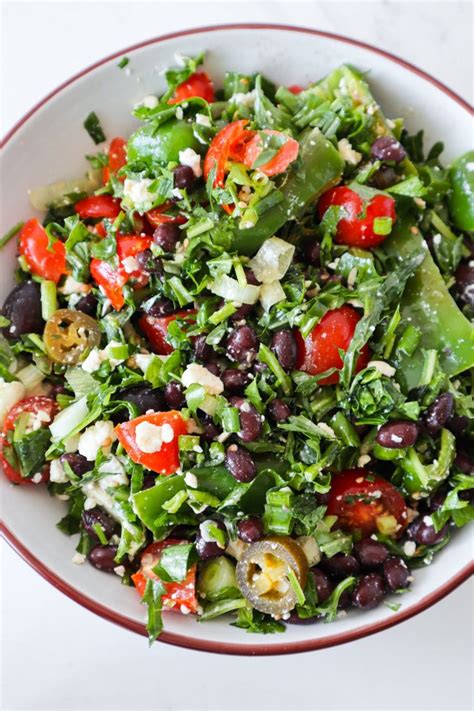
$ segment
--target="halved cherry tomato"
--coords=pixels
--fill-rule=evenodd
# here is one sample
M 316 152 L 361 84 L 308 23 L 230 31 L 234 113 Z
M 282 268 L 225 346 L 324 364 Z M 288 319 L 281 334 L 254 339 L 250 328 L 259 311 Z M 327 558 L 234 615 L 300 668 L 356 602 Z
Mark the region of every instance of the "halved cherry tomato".
M 343 362 L 339 353 L 339 349 L 346 351 L 352 339 L 356 326 L 360 319 L 358 312 L 349 305 L 345 305 L 340 308 L 328 311 L 313 329 L 307 338 L 303 339 L 299 330 L 294 330 L 297 343 L 297 357 L 296 368 L 312 375 L 320 374 L 331 368 L 342 369 Z M 366 344 L 362 349 L 356 363 L 355 372 L 361 371 L 366 366 L 370 359 L 370 350 Z M 319 385 L 327 385 L 339 382 L 339 373 L 335 373 L 319 381 Z
M 132 235 L 121 235 L 117 237 L 117 254 L 121 263 L 120 269 L 123 269 L 128 278 L 140 281 L 139 282 L 139 286 L 144 286 L 148 282 L 148 277 L 144 275 L 142 270 L 138 267 L 136 270 L 130 271 L 123 267 L 123 261 L 129 257 L 134 257 L 138 254 L 150 248 L 153 238 L 146 236 L 145 237 Z
M 115 268 L 107 262 L 99 259 L 92 259 L 90 266 L 91 275 L 97 284 L 102 287 L 104 292 L 111 302 L 115 310 L 119 310 L 123 307 L 124 303 L 123 287 L 129 279 L 135 279 L 137 288 L 143 286 L 148 282 L 148 277 L 144 275 L 141 269 L 129 271 L 123 266 L 123 261 L 128 257 L 133 257 L 149 248 L 152 240 L 151 237 L 140 237 L 133 235 L 120 235 L 116 237 L 117 249 L 117 253 L 119 260 L 119 266 Z
M 116 137 L 111 141 L 108 153 L 108 166 L 105 166 L 102 170 L 102 177 L 104 185 L 109 181 L 111 174 L 115 174 L 119 169 L 125 165 L 127 161 L 126 148 L 127 143 L 126 140 L 120 137 Z M 122 177 L 118 179 L 123 182 L 124 178 Z
M 32 273 L 54 282 L 57 283 L 62 275 L 66 274 L 66 266 L 65 245 L 59 240 L 55 241 L 49 248 L 49 238 L 44 228 L 35 217 L 26 222 L 21 230 L 19 237 L 19 253 L 24 256 L 28 266 Z
M 173 474 L 179 467 L 179 457 L 178 436 L 187 433 L 186 424 L 179 412 L 173 411 L 146 414 L 120 424 L 115 429 L 118 438 L 132 460 L 137 463 L 156 473 L 167 475 Z M 168 425 L 172 428 L 174 436 L 170 442 L 158 441 L 159 450 L 152 452 L 145 452 L 140 448 L 136 430 L 141 423 L 147 423 L 158 428 L 164 425 Z
M 298 85 L 292 85 L 288 87 L 288 89 L 289 91 L 294 94 L 297 95 L 303 91 L 304 89 L 302 86 Z
M 182 612 L 184 614 L 197 612 L 197 602 L 195 590 L 196 576 L 196 563 L 188 571 L 185 579 L 180 582 L 169 582 L 163 583 L 166 591 L 162 599 L 164 609 L 171 609 Z M 153 543 L 145 548 L 141 556 L 141 566 L 139 571 L 131 576 L 138 593 L 143 597 L 148 579 L 158 579 L 157 575 L 153 572 L 153 568 L 157 565 L 160 559 L 163 549 L 170 546 L 187 543 L 187 541 L 175 539 L 168 539 L 164 541 Z
M 177 318 L 189 320 L 194 320 L 195 310 L 179 311 L 166 317 L 154 317 L 144 313 L 138 320 L 138 326 L 149 342 L 152 348 L 153 352 L 159 355 L 169 355 L 174 349 L 167 340 L 168 328 L 171 322 L 175 321 Z
M 289 136 L 286 141 L 279 149 L 274 157 L 264 164 L 258 167 L 258 171 L 268 176 L 271 176 L 283 173 L 291 163 L 295 161 L 298 155 L 299 149 L 299 142 Z M 252 168 L 255 162 L 262 151 L 262 138 L 259 133 L 255 133 L 249 142 L 245 144 L 245 147 L 242 161 L 247 168 Z M 268 135 L 280 136 L 285 135 L 280 132 L 274 130 L 266 129 L 262 132 Z
M 391 529 L 391 535 L 400 536 L 408 522 L 407 515 L 407 508 L 404 498 L 392 484 L 381 477 L 362 468 L 346 470 L 333 475 L 328 502 L 327 514 L 339 517 L 337 524 L 340 528 L 353 532 L 360 531 L 365 537 L 377 531 L 386 532 Z
M 59 411 L 59 407 L 54 399 L 43 396 L 32 396 L 23 399 L 16 403 L 9 411 L 5 419 L 2 432 L 0 436 L 0 463 L 2 466 L 5 474 L 10 481 L 16 484 L 27 485 L 33 484 L 31 479 L 23 477 L 20 472 L 9 463 L 5 455 L 8 450 L 13 450 L 12 446 L 8 441 L 8 433 L 14 430 L 16 421 L 24 413 L 31 413 L 32 418 L 37 419 L 37 415 L 41 414 L 40 427 L 47 427 L 51 422 Z M 41 470 L 42 478 L 40 483 L 47 481 L 49 477 L 49 463 L 45 463 Z
M 215 167 L 216 171 L 214 181 L 214 187 L 223 187 L 225 178 L 227 161 L 231 159 L 238 161 L 242 159 L 246 141 L 251 140 L 254 134 L 254 131 L 247 131 L 244 127 L 248 124 L 248 120 L 241 120 L 230 123 L 218 132 L 211 142 L 204 161 L 203 168 L 204 177 L 206 181 L 212 169 Z
M 147 220 L 155 227 L 165 223 L 176 224 L 184 224 L 188 220 L 184 215 L 169 215 L 163 214 L 173 206 L 173 202 L 165 202 L 164 204 L 147 212 L 146 215 Z
M 203 98 L 210 103 L 214 102 L 215 98 L 214 93 L 213 82 L 205 72 L 197 72 L 193 74 L 176 88 L 174 96 L 168 100 L 168 104 L 175 104 L 190 98 L 197 97 Z
M 95 218 L 106 218 L 113 219 L 117 217 L 120 212 L 120 200 L 117 199 L 108 194 L 90 196 L 79 201 L 75 205 L 75 210 L 82 219 Z
M 342 206 L 348 215 L 340 219 L 337 226 L 335 241 L 340 244 L 367 249 L 375 247 L 386 239 L 396 219 L 395 202 L 393 198 L 380 194 L 375 195 L 366 205 L 356 192 L 345 186 L 341 186 L 330 189 L 322 195 L 318 203 L 318 214 L 321 220 L 327 209 L 332 205 Z M 381 235 L 373 230 L 377 228 L 375 221 L 379 218 L 389 218 L 391 222 Z

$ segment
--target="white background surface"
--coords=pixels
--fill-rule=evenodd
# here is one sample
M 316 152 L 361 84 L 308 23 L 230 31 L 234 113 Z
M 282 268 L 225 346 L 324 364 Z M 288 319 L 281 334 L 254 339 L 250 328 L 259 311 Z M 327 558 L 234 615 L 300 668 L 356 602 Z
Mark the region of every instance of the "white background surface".
M 302 655 L 251 659 L 203 654 L 157 644 L 149 651 L 145 640 L 92 615 L 52 588 L 3 543 L 1 564 L 2 596 L 2 707 L 7 711 L 19 709 L 75 710 L 208 709 L 223 710 L 292 709 L 404 709 L 470 709 L 472 705 L 472 587 L 467 583 L 429 611 L 393 629 L 352 644 Z M 51 89 L 76 72 L 105 55 L 152 36 L 200 25 L 245 21 L 273 22 L 304 25 L 344 34 L 383 47 L 430 72 L 468 100 L 472 101 L 472 4 L 468 2 L 223 2 L 66 2 L 2 3 L 2 134 Z

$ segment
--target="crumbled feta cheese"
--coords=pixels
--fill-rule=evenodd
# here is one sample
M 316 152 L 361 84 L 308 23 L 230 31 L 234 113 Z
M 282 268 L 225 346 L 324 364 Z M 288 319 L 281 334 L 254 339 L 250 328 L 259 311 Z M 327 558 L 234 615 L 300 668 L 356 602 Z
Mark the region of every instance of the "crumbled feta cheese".
M 361 161 L 362 157 L 361 153 L 358 152 L 353 149 L 348 139 L 344 138 L 338 141 L 338 147 L 339 153 L 345 162 L 349 163 L 351 165 L 357 165 Z
M 394 434 L 390 434 L 390 439 L 393 443 L 398 444 L 402 443 L 403 442 L 403 438 L 398 435 Z
M 114 568 L 114 572 L 120 577 L 123 577 L 125 574 L 125 568 L 123 565 L 119 565 Z
M 153 354 L 135 354 L 135 362 L 138 368 L 145 374 L 150 364 L 155 357 Z
M 433 236 L 433 243 L 435 246 L 439 246 L 441 243 L 442 239 L 441 234 L 438 233 Z
M 405 554 L 409 557 L 413 556 L 415 554 L 416 550 L 416 543 L 413 541 L 406 541 L 403 546 L 403 550 Z
M 144 421 L 139 423 L 135 429 L 136 444 L 142 452 L 149 454 L 155 453 L 161 450 L 163 443 L 171 442 L 174 438 L 174 430 L 168 425 L 159 426 L 147 421 Z M 165 427 L 169 428 L 170 432 Z
M 98 483 L 100 487 L 104 491 L 109 488 L 116 488 L 122 485 L 127 485 L 129 481 L 123 465 L 117 457 L 112 455 L 104 462 L 99 466 L 99 474 L 107 474 L 107 476 L 102 476 Z
M 222 380 L 213 374 L 205 367 L 195 363 L 188 365 L 182 376 L 182 383 L 186 388 L 194 384 L 201 384 L 208 395 L 219 395 L 223 392 L 224 388 Z
M 196 489 L 198 486 L 198 481 L 196 476 L 190 472 L 186 472 L 184 479 L 186 485 L 191 488 Z
M 359 458 L 357 464 L 358 467 L 363 467 L 370 462 L 371 458 L 370 455 L 366 454 L 362 454 Z
M 187 148 L 179 152 L 179 160 L 181 165 L 185 165 L 191 167 L 195 176 L 200 178 L 202 175 L 201 160 L 201 156 L 197 153 L 191 148 Z
M 124 197 L 126 198 L 138 209 L 144 210 L 150 207 L 155 199 L 155 194 L 148 190 L 153 182 L 153 180 L 146 178 L 137 181 L 126 178 L 124 182 Z
M 93 348 L 84 361 L 82 361 L 81 366 L 83 370 L 91 374 L 99 369 L 102 362 L 101 353 L 98 348 Z
M 50 464 L 50 481 L 54 483 L 64 483 L 68 481 L 66 474 L 60 459 L 53 459 Z
M 239 104 L 248 108 L 253 108 L 255 103 L 256 95 L 255 89 L 251 91 L 246 93 L 238 92 L 232 95 L 229 100 L 229 103 Z
M 153 95 L 147 95 L 139 102 L 135 105 L 135 109 L 136 108 L 144 107 L 149 109 L 153 109 L 157 107 L 159 102 L 157 97 Z
M 182 120 L 184 115 L 184 114 L 183 110 L 181 106 L 179 106 L 176 108 L 175 115 L 178 120 Z
M 320 422 L 316 424 L 319 428 L 321 430 L 330 437 L 335 439 L 336 435 L 334 431 L 330 426 L 323 422 Z
M 383 375 L 390 378 L 395 374 L 396 370 L 395 368 L 384 361 L 377 360 L 373 360 L 368 363 L 367 368 L 373 368 Z
M 197 113 L 195 118 L 197 124 L 209 127 L 211 126 L 211 123 L 209 117 L 205 115 L 198 113 Z
M 132 256 L 128 256 L 122 260 L 122 265 L 124 269 L 127 274 L 131 274 L 139 269 L 139 266 L 136 258 Z
M 110 451 L 111 445 L 115 439 L 114 426 L 113 422 L 109 421 L 99 421 L 87 428 L 80 436 L 78 446 L 79 453 L 85 457 L 89 461 L 94 461 L 100 448 L 107 455 Z
M 41 471 L 37 473 L 35 473 L 31 480 L 34 484 L 38 484 L 41 483 L 43 479 Z
M 85 555 L 78 552 L 76 552 L 72 558 L 72 562 L 77 565 L 80 565 L 84 563 L 86 559 Z
M 9 410 L 19 401 L 25 397 L 26 391 L 25 386 L 19 381 L 6 382 L 3 378 L 0 378 L 0 425 L 2 425 Z
M 427 515 L 426 514 L 423 518 L 423 523 L 428 526 L 433 526 L 433 520 L 431 516 Z
M 83 283 L 76 281 L 72 276 L 67 276 L 66 280 L 62 286 L 58 288 L 58 292 L 64 295 L 86 294 L 90 292 L 92 288 L 92 285 Z

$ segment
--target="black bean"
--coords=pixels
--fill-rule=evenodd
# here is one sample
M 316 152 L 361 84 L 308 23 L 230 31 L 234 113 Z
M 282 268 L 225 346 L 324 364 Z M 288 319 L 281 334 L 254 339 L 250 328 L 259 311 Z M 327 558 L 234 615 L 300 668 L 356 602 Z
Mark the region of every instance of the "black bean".
M 459 451 L 456 455 L 454 462 L 461 472 L 468 475 L 474 475 L 474 458 L 470 457 L 467 452 L 463 451 Z
M 242 393 L 249 383 L 252 380 L 247 372 L 238 370 L 234 368 L 226 369 L 222 374 L 222 381 L 223 381 L 225 390 L 231 393 Z
M 92 470 L 94 466 L 94 462 L 90 462 L 82 455 L 76 452 L 61 454 L 60 460 L 63 465 L 67 463 L 69 465 L 76 476 L 82 477 L 86 473 Z
M 469 263 L 464 263 L 459 265 L 455 273 L 455 288 L 461 300 L 467 304 L 474 306 L 474 266 Z
M 355 543 L 354 548 L 354 553 L 363 569 L 374 569 L 382 565 L 387 558 L 388 554 L 387 548 L 381 543 L 370 538 L 365 538 Z
M 200 528 L 196 535 L 195 543 L 198 556 L 203 560 L 224 555 L 225 549 L 221 548 L 215 541 L 207 541 L 203 538 Z M 226 531 L 225 525 L 219 521 L 213 521 L 212 523 L 218 528 L 223 531 Z
M 409 587 L 411 582 L 411 573 L 403 559 L 395 556 L 391 556 L 383 563 L 383 574 L 387 585 L 392 592 Z
M 371 157 L 377 160 L 399 163 L 406 157 L 406 152 L 402 145 L 392 136 L 383 136 L 379 138 L 372 144 L 370 152 Z
M 91 293 L 90 293 L 82 297 L 75 305 L 75 309 L 84 313 L 94 318 L 97 314 L 97 310 L 98 302 L 96 297 Z
M 135 258 L 137 262 L 139 269 L 147 272 L 151 274 L 157 274 L 161 275 L 163 272 L 163 266 L 162 262 L 159 258 L 154 256 L 151 250 L 147 249 L 143 251 L 138 253 Z
M 66 388 L 61 384 L 54 384 L 49 392 L 49 397 L 50 397 L 56 400 L 59 395 L 66 394 L 67 392 Z
M 427 501 L 427 511 L 432 512 L 437 511 L 443 504 L 446 498 L 447 492 L 445 491 L 438 491 L 430 497 Z
M 174 306 L 171 300 L 165 298 L 161 298 L 155 300 L 146 310 L 147 315 L 157 318 L 160 318 L 172 314 L 175 310 Z
M 305 245 L 303 250 L 305 262 L 306 263 L 313 266 L 319 266 L 320 262 L 321 248 L 320 243 L 313 239 L 314 240 L 307 241 Z
M 262 420 L 260 415 L 254 406 L 246 400 L 237 396 L 232 396 L 230 400 L 231 405 L 239 410 L 240 424 L 240 430 L 237 434 L 243 442 L 250 442 L 260 438 L 262 431 Z
M 291 331 L 286 329 L 278 331 L 273 335 L 270 346 L 272 351 L 274 352 L 280 364 L 285 371 L 291 371 L 295 366 L 297 355 L 297 349 L 295 337 Z
M 9 293 L 5 301 L 1 312 L 3 316 L 10 321 L 9 325 L 1 329 L 4 336 L 9 339 L 18 339 L 22 334 L 31 333 L 42 333 L 44 326 L 44 321 L 42 317 L 40 287 L 38 283 L 31 281 L 27 281 L 19 284 Z
M 91 564 L 96 568 L 104 572 L 113 573 L 115 568 L 120 565 L 114 560 L 117 553 L 117 545 L 97 545 L 89 552 L 88 557 Z
M 167 405 L 172 409 L 176 409 L 178 410 L 185 406 L 186 402 L 183 389 L 180 383 L 176 381 L 171 381 L 164 387 L 164 397 Z
M 118 523 L 99 507 L 97 506 L 91 509 L 84 510 L 82 514 L 82 524 L 84 529 L 92 539 L 94 542 L 98 543 L 99 539 L 94 528 L 95 524 L 101 527 L 106 538 L 110 539 L 114 534 L 118 534 L 120 530 Z
M 225 458 L 225 465 L 234 478 L 241 482 L 251 482 L 255 477 L 257 472 L 255 463 L 250 453 L 245 449 L 239 445 L 233 444 L 228 447 Z
M 206 335 L 203 334 L 196 337 L 193 344 L 194 350 L 195 358 L 200 361 L 205 362 L 209 361 L 213 355 L 213 349 L 210 345 L 206 343 Z
M 157 475 L 153 472 L 149 471 L 145 471 L 144 474 L 143 481 L 141 489 L 144 490 L 151 488 L 156 485 L 157 481 L 156 482 L 156 477 Z
M 363 609 L 372 609 L 378 606 L 384 597 L 384 582 L 382 577 L 375 573 L 369 573 L 369 574 L 362 576 L 358 581 L 352 593 L 352 602 L 354 606 Z
M 210 442 L 215 441 L 222 432 L 221 428 L 217 426 L 209 415 L 204 415 L 201 417 L 201 421 L 203 429 L 203 434 L 201 435 L 205 441 Z
M 195 183 L 196 177 L 191 167 L 186 165 L 179 165 L 173 170 L 174 176 L 174 187 L 180 189 L 184 189 L 190 192 L 193 188 Z
M 350 590 L 346 589 L 347 590 L 344 590 L 339 599 L 338 608 L 342 610 L 346 609 L 351 606 L 352 602 L 352 595 Z
M 453 415 L 446 424 L 446 427 L 452 431 L 452 433 L 459 437 L 466 431 L 470 423 L 470 419 L 466 416 L 458 415 Z
M 156 412 L 162 411 L 165 407 L 165 400 L 162 391 L 158 389 L 154 389 L 149 386 L 145 385 L 138 385 L 118 391 L 115 397 L 118 400 L 124 400 L 133 403 L 137 408 L 140 414 L 145 414 L 148 410 L 152 410 Z M 125 418 L 129 419 L 128 411 L 125 411 Z
M 244 269 L 246 278 L 248 284 L 256 286 L 259 286 L 260 284 L 254 273 L 250 268 L 247 267 Z
M 217 377 L 220 377 L 221 373 L 221 370 L 218 364 L 219 363 L 214 362 L 204 363 L 206 369 L 210 372 Z
M 397 181 L 397 176 L 393 168 L 388 166 L 382 166 L 372 175 L 371 182 L 374 186 L 380 190 L 384 190 L 393 185 Z
M 261 539 L 264 534 L 264 529 L 262 519 L 256 516 L 250 516 L 238 522 L 237 527 L 238 538 L 247 543 L 252 543 Z
M 332 592 L 334 587 L 329 578 L 323 571 L 316 567 L 313 567 L 310 572 L 312 574 L 318 598 L 318 603 L 321 604 L 325 602 L 330 596 Z
M 453 395 L 449 392 L 445 392 L 438 396 L 434 402 L 429 407 L 424 417 L 424 423 L 430 434 L 434 435 L 441 429 L 442 429 L 451 416 L 453 411 L 454 403 Z
M 252 363 L 256 356 L 258 345 L 258 340 L 253 329 L 246 325 L 234 329 L 227 339 L 226 354 L 230 360 L 244 364 L 248 366 Z
M 164 223 L 159 225 L 155 230 L 153 236 L 154 242 L 166 252 L 173 252 L 181 236 L 181 231 L 177 225 L 168 223 Z
M 405 420 L 394 420 L 384 425 L 378 430 L 376 438 L 377 443 L 384 447 L 392 449 L 399 449 L 413 446 L 417 438 L 419 429 L 417 424 L 413 422 Z
M 194 540 L 196 535 L 195 532 L 195 527 L 191 526 L 181 525 L 177 525 L 179 526 L 174 527 L 172 533 L 172 537 L 175 539 L 184 539 L 190 541 Z
M 320 567 L 332 577 L 339 579 L 358 574 L 359 572 L 359 564 L 356 558 L 352 555 L 338 553 L 330 558 L 323 558 L 320 563 Z
M 268 411 L 271 418 L 274 422 L 283 422 L 287 420 L 291 414 L 291 410 L 289 406 L 282 400 L 276 397 L 268 406 Z
M 420 545 L 433 546 L 440 542 L 445 536 L 447 532 L 447 526 L 445 526 L 438 532 L 436 532 L 429 516 L 424 516 L 418 518 L 411 524 L 407 530 L 408 537 Z
M 243 304 L 230 316 L 230 320 L 235 323 L 235 322 L 239 322 L 246 319 L 253 310 L 253 305 Z
M 286 624 L 307 625 L 316 623 L 320 620 L 320 616 L 318 615 L 313 616 L 304 618 L 300 618 L 296 610 L 293 610 L 285 621 Z

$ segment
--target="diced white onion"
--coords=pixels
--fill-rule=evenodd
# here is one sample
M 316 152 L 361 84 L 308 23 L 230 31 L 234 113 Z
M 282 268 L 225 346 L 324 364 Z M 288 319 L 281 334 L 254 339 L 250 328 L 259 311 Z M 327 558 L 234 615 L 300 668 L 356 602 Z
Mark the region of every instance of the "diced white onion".
M 276 280 L 268 284 L 264 284 L 261 288 L 260 297 L 260 301 L 265 311 L 267 311 L 275 304 L 285 299 L 286 297 L 285 293 L 279 281 Z
M 87 415 L 89 411 L 86 398 L 85 396 L 60 412 L 51 423 L 50 428 L 53 442 L 58 442 L 64 438 L 76 428 L 84 419 Z
M 253 304 L 257 302 L 260 294 L 260 287 L 248 284 L 244 287 L 241 286 L 238 281 L 224 274 L 216 279 L 210 286 L 209 288 L 211 292 L 223 298 L 227 301 L 234 301 L 243 304 Z
M 267 284 L 283 278 L 287 271 L 292 261 L 295 250 L 295 247 L 282 239 L 275 237 L 271 237 L 264 242 L 254 257 L 249 263 L 249 266 L 253 271 L 258 281 Z

